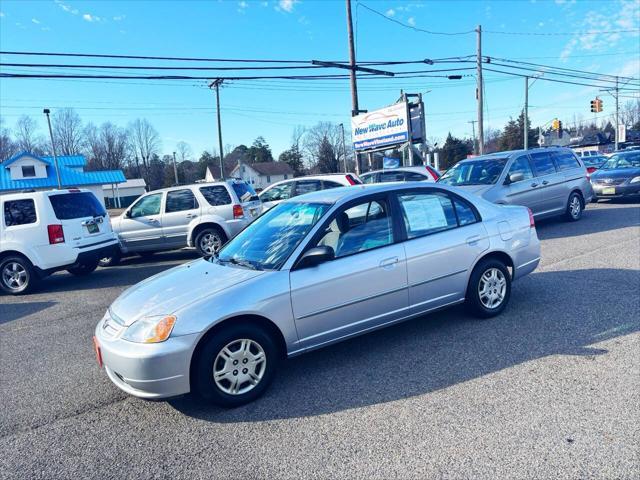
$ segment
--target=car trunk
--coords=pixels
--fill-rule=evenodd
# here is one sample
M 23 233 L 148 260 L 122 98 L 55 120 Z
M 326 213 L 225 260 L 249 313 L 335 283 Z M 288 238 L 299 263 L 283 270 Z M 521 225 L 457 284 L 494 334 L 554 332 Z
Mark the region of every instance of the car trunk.
M 83 248 L 112 239 L 110 223 L 104 208 L 93 194 L 89 192 L 68 192 L 49 195 L 49 200 L 59 223 L 63 228 L 65 242 L 74 247 Z

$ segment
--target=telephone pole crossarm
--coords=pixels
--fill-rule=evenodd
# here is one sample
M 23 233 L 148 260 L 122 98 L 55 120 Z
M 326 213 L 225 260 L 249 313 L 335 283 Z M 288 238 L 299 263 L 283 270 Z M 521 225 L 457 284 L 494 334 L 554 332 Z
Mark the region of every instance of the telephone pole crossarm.
M 378 75 L 391 76 L 391 77 L 396 76 L 394 72 L 380 70 L 363 67 L 355 65 L 353 66 L 347 64 L 335 62 L 329 62 L 316 60 L 312 60 L 311 64 L 315 65 L 328 67 L 339 68 L 345 69 L 353 71 L 359 71 Z

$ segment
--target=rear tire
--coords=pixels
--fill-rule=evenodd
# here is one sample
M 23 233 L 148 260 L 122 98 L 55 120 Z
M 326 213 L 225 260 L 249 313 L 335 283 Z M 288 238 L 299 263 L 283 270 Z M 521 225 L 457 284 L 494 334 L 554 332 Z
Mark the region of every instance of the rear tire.
M 569 197 L 565 213 L 565 219 L 568 221 L 576 221 L 580 220 L 581 216 L 584 209 L 584 203 L 581 195 L 576 192 L 572 192 Z
M 97 267 L 99 262 L 97 258 L 96 260 L 86 263 L 81 264 L 77 266 L 67 269 L 68 272 L 75 276 L 84 276 L 88 275 L 93 272 Z
M 7 293 L 14 295 L 19 295 L 32 292 L 38 285 L 40 280 L 33 266 L 29 260 L 24 257 L 17 255 L 12 255 L 3 258 L 0 262 L 0 288 Z
M 233 408 L 255 400 L 264 393 L 275 375 L 280 359 L 280 353 L 276 342 L 264 329 L 249 323 L 231 324 L 206 339 L 192 365 L 192 383 L 195 392 L 207 401 L 226 408 Z
M 478 263 L 472 272 L 467 289 L 465 306 L 470 313 L 479 318 L 488 318 L 499 315 L 506 307 L 510 299 L 511 283 L 511 275 L 505 264 L 499 260 L 489 258 Z
M 203 257 L 208 257 L 214 255 L 227 241 L 227 237 L 221 229 L 217 227 L 207 227 L 197 233 L 194 244 L 198 253 Z

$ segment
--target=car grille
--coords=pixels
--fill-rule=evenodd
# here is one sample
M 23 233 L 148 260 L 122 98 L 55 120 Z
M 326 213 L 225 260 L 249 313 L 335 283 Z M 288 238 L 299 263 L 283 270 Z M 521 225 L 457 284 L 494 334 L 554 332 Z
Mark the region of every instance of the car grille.
M 595 180 L 594 183 L 595 185 L 610 186 L 620 185 L 625 182 L 626 178 L 621 178 L 619 179 L 609 179 Z
M 115 315 L 109 310 L 105 315 L 102 326 L 104 337 L 114 337 L 118 335 L 125 327 L 124 321 Z

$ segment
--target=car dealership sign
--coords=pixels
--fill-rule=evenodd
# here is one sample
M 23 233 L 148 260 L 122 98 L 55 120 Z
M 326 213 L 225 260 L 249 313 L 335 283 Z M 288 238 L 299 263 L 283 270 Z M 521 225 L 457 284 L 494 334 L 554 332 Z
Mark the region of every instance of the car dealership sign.
M 406 102 L 402 102 L 371 112 L 361 114 L 352 118 L 352 133 L 353 145 L 355 150 L 363 150 L 376 148 L 405 142 L 409 140 L 409 125 L 407 113 L 407 106 Z

